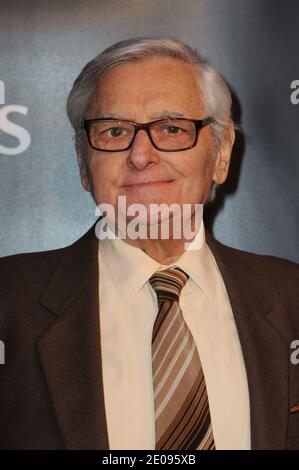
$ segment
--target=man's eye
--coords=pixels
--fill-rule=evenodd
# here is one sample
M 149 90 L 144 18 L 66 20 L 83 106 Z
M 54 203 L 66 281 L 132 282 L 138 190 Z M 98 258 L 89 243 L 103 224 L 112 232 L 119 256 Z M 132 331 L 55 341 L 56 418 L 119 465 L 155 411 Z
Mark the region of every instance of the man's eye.
M 181 132 L 182 131 L 183 131 L 182 129 L 176 126 L 167 126 L 165 129 L 166 133 L 171 134 L 177 134 Z
M 120 137 L 126 134 L 126 129 L 121 127 L 113 127 L 108 129 L 104 132 L 107 134 L 111 137 Z

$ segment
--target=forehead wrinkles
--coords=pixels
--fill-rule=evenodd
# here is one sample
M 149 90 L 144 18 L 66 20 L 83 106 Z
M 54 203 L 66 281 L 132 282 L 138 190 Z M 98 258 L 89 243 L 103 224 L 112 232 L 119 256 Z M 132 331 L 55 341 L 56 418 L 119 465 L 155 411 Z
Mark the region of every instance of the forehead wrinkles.
M 171 111 L 180 111 L 180 109 L 169 109 L 169 106 L 185 107 L 186 112 L 196 112 L 197 117 L 203 107 L 198 80 L 198 76 L 193 68 L 187 64 L 172 59 L 168 60 L 163 59 L 151 60 L 147 59 L 133 64 L 123 64 L 110 71 L 105 75 L 97 86 L 92 98 L 90 112 L 99 111 L 100 106 L 102 112 L 109 112 L 109 108 L 115 106 L 125 107 L 128 111 L 133 108 L 140 112 L 143 108 L 147 108 L 154 112 L 162 109 L 151 109 L 157 106 L 162 105 Z

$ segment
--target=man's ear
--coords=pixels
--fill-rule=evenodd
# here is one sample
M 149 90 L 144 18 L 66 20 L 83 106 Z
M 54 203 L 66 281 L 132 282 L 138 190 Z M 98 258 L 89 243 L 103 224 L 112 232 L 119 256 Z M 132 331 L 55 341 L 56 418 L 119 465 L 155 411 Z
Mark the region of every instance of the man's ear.
M 213 176 L 213 181 L 220 185 L 220 184 L 224 183 L 227 177 L 229 169 L 231 157 L 232 149 L 235 139 L 235 133 L 233 123 L 230 119 L 229 127 L 225 130 L 225 137 L 218 148 L 215 160 Z
M 86 191 L 90 192 L 91 189 L 90 188 L 89 178 L 87 172 L 86 163 L 84 158 L 81 153 L 78 152 L 77 155 L 77 159 L 79 167 L 80 173 L 81 184 Z

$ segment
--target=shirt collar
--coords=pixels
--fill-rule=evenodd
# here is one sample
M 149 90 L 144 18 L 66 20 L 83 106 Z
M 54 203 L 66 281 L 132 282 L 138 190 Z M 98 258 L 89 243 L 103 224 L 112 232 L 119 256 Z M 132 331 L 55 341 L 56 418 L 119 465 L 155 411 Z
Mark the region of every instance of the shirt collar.
M 99 250 L 109 268 L 115 283 L 124 301 L 129 302 L 147 282 L 152 275 L 159 269 L 165 269 L 170 266 L 162 265 L 150 257 L 139 248 L 133 246 L 118 238 L 113 238 L 113 234 L 108 229 L 107 233 L 108 237 L 99 241 Z M 203 220 L 197 235 L 184 252 L 171 266 L 177 266 L 184 270 L 203 292 L 212 300 L 215 294 L 215 275 L 213 267 L 213 261 L 211 253 L 206 241 L 204 225 Z

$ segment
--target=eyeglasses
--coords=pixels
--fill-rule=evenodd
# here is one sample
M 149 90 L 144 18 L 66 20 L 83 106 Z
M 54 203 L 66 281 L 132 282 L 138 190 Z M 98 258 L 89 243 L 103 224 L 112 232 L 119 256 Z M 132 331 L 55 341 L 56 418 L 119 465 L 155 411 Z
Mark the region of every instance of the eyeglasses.
M 214 121 L 213 117 L 209 117 L 199 120 L 182 118 L 172 119 L 173 118 L 158 120 L 142 124 L 127 120 L 111 119 L 100 119 L 84 120 L 84 127 L 87 134 L 89 145 L 94 149 L 109 152 L 116 152 L 128 150 L 131 146 L 139 130 L 143 130 L 147 133 L 152 145 L 158 150 L 168 152 L 173 152 L 185 150 L 193 148 L 197 142 L 200 130 Z

